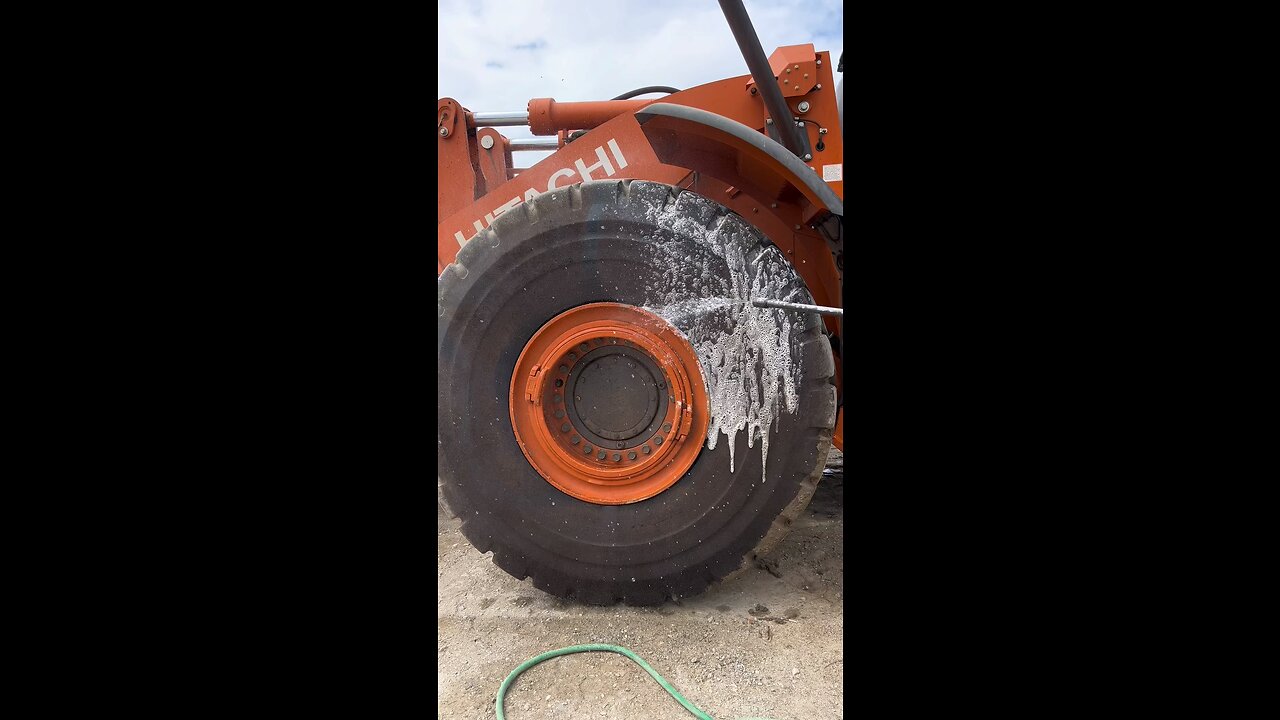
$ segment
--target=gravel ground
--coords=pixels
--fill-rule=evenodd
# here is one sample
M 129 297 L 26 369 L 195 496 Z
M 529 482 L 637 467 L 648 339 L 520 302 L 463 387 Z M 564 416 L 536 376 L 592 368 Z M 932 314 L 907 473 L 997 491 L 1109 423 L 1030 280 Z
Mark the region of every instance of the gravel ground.
M 835 449 L 806 514 L 794 524 L 791 534 L 754 568 L 693 598 L 649 608 L 580 606 L 548 595 L 504 573 L 466 542 L 453 519 L 438 510 L 438 708 L 446 720 L 495 719 L 494 700 L 499 684 L 519 663 L 548 650 L 584 643 L 609 643 L 629 648 L 645 660 L 689 700 L 718 720 L 843 718 L 843 461 Z M 551 659 L 523 673 L 508 693 L 504 711 L 510 720 L 589 718 L 687 720 L 690 715 L 633 662 L 614 653 L 582 653 Z

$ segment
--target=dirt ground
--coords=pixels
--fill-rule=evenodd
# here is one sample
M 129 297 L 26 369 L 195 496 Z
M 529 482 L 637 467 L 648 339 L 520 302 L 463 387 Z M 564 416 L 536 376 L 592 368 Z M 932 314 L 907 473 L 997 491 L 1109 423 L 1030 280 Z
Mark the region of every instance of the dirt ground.
M 444 510 L 438 510 L 438 710 L 446 720 L 495 719 L 494 700 L 500 683 L 520 663 L 542 652 L 583 643 L 606 643 L 627 647 L 645 660 L 691 702 L 718 720 L 843 718 L 843 459 L 835 449 L 806 514 L 794 524 L 791 534 L 755 567 L 697 597 L 648 608 L 583 606 L 559 600 L 509 576 L 469 545 Z M 553 658 L 523 673 L 509 690 L 504 709 L 509 720 L 588 718 L 686 720 L 692 716 L 629 659 L 613 653 L 582 653 Z

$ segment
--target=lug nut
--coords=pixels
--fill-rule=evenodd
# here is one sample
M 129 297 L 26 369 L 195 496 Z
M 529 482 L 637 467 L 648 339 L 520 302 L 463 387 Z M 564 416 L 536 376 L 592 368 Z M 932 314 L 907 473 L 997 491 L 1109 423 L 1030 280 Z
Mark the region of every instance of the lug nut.
M 564 413 L 563 409 L 557 409 L 554 413 L 557 419 L 563 418 L 564 414 Z
M 567 432 L 571 429 L 570 428 L 569 424 L 565 423 L 566 424 L 562 424 L 560 428 L 561 432 Z
M 589 455 L 593 452 L 593 448 L 589 445 L 585 445 L 587 446 L 584 446 L 583 451 L 585 455 Z
M 810 105 L 806 100 L 798 104 L 798 110 L 802 113 L 809 111 Z
M 655 445 L 661 445 L 663 442 L 663 437 L 660 435 L 656 436 L 655 436 L 654 440 Z
M 574 435 L 571 439 L 571 444 L 576 445 L 580 442 L 580 437 L 576 435 Z
M 651 448 L 647 445 L 641 447 L 641 449 L 643 453 L 647 455 L 651 453 Z
M 662 429 L 665 432 L 670 432 L 672 426 L 670 423 L 667 423 L 663 424 Z
M 633 461 L 637 459 L 637 454 L 633 451 L 628 453 L 628 459 Z
M 605 451 L 601 450 L 602 451 L 599 451 L 597 455 L 597 459 L 602 461 L 606 459 L 607 455 Z
M 613 453 L 613 459 L 616 463 L 617 462 L 621 461 L 621 455 L 617 453 Z
M 565 365 L 560 365 L 559 368 L 560 373 L 567 373 L 569 368 Z

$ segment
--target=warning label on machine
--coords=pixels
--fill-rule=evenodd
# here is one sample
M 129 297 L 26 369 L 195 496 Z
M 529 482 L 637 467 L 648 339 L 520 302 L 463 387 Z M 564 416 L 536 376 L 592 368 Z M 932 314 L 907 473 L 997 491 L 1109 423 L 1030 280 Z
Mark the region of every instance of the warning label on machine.
M 838 181 L 842 181 L 842 162 L 841 164 L 825 165 L 822 166 L 822 174 L 823 180 L 827 182 Z

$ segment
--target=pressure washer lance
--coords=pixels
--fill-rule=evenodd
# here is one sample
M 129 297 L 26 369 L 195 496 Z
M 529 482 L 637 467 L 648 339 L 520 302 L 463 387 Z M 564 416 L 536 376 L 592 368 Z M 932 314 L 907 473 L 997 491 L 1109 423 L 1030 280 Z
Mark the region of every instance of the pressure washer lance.
M 810 312 L 822 315 L 830 315 L 842 317 L 844 311 L 840 308 L 794 303 L 776 300 L 759 298 L 752 301 L 752 304 L 757 307 L 769 307 L 802 312 Z

